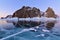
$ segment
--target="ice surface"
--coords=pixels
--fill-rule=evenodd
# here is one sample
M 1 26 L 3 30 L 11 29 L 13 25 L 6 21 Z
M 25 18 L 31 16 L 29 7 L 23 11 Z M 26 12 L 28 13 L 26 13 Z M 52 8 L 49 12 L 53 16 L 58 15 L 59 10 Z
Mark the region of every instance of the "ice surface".
M 32 18 L 19 18 L 20 21 L 35 21 L 39 22 L 39 21 L 43 22 L 50 21 L 56 21 L 56 19 L 54 18 L 50 18 L 44 17 L 38 18 L 40 17 L 34 17 Z M 16 16 L 15 18 L 11 18 L 3 19 L 2 20 L 14 21 L 18 21 L 18 18 Z
M 32 17 L 34 18 L 19 18 L 20 21 L 25 21 L 23 20 L 28 21 L 38 21 L 39 22 L 40 21 L 45 22 L 49 22 L 58 21 L 55 25 L 52 30 L 47 30 L 44 25 L 44 28 L 43 26 L 44 24 L 34 27 L 30 28 L 15 28 L 14 30 L 14 27 L 12 23 L 8 23 L 4 22 L 4 20 L 7 21 L 15 21 L 13 22 L 18 21 L 18 18 L 14 18 L 0 19 L 1 21 L 2 19 L 4 23 L 1 22 L 0 27 L 0 40 L 60 40 L 60 30 L 59 32 L 60 29 L 59 24 L 60 26 L 60 21 L 59 23 L 60 19 L 58 17 L 57 19 L 53 18 L 41 17 L 42 18 L 36 17 Z M 6 28 L 12 28 L 13 26 L 13 29 L 8 30 L 2 29 L 4 28 L 8 27 Z M 40 26 L 42 27 L 39 27 Z M 3 30 L 3 31 L 2 32 L 2 30 Z

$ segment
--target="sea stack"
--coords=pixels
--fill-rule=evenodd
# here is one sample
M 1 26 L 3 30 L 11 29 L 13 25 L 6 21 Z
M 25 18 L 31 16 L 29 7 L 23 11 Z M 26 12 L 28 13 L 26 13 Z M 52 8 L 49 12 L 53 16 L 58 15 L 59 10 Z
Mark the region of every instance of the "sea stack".
M 56 18 L 57 17 L 55 13 L 52 8 L 48 7 L 48 9 L 46 11 L 46 17 L 51 18 Z

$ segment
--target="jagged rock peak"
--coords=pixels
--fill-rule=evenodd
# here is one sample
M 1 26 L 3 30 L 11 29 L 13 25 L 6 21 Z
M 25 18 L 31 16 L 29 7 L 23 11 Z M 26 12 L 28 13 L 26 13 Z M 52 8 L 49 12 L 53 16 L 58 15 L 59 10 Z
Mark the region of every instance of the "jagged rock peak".
M 48 8 L 46 11 L 46 17 L 50 18 L 51 17 L 56 18 L 56 15 L 53 9 L 49 7 Z
M 50 7 L 48 7 L 46 11 L 46 12 L 51 11 L 52 11 L 54 10 Z

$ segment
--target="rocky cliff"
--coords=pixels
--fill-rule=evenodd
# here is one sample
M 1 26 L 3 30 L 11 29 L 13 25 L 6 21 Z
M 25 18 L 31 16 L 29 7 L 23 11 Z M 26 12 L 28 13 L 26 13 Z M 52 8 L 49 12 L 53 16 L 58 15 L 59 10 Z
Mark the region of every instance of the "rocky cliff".
M 53 10 L 52 8 L 48 7 L 48 9 L 44 12 L 40 11 L 38 8 L 34 7 L 33 8 L 28 6 L 23 6 L 22 8 L 14 12 L 12 17 L 25 18 L 31 17 L 29 18 L 36 17 L 42 17 L 42 16 L 50 18 L 53 17 L 51 18 L 56 18 L 57 16 Z
M 48 9 L 46 11 L 46 17 L 50 18 L 51 17 L 56 18 L 57 17 L 55 13 L 52 8 L 48 7 Z
M 25 18 L 30 17 L 30 18 L 35 17 L 41 17 L 41 15 L 40 10 L 34 7 L 33 8 L 29 7 L 27 7 L 23 6 L 23 7 L 15 12 L 14 11 L 13 17 Z

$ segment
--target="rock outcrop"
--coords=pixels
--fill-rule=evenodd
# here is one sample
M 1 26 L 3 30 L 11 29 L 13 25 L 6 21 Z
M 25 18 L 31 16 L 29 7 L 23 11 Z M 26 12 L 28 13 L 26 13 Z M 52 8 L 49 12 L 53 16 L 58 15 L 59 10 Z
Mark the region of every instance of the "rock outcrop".
M 30 18 L 35 17 L 41 17 L 41 15 L 40 10 L 34 7 L 33 8 L 29 7 L 27 7 L 23 6 L 22 8 L 16 11 L 13 15 L 13 17 L 25 18 L 30 17 Z
M 52 8 L 48 7 L 48 9 L 46 11 L 46 17 L 51 18 L 56 18 L 57 17 L 55 13 Z
M 4 18 L 12 18 L 12 15 L 9 15 Z
M 23 7 L 15 12 L 14 12 L 12 17 L 25 18 L 31 17 L 29 18 L 36 17 L 40 17 L 44 16 L 49 18 L 53 17 L 51 18 L 56 18 L 57 16 L 53 10 L 52 8 L 48 7 L 49 8 L 45 11 L 47 12 L 43 12 L 39 10 L 39 9 L 34 7 L 32 8 L 28 6 L 26 7 L 27 6 L 23 6 Z M 45 15 L 45 13 L 46 13 L 46 14 Z

